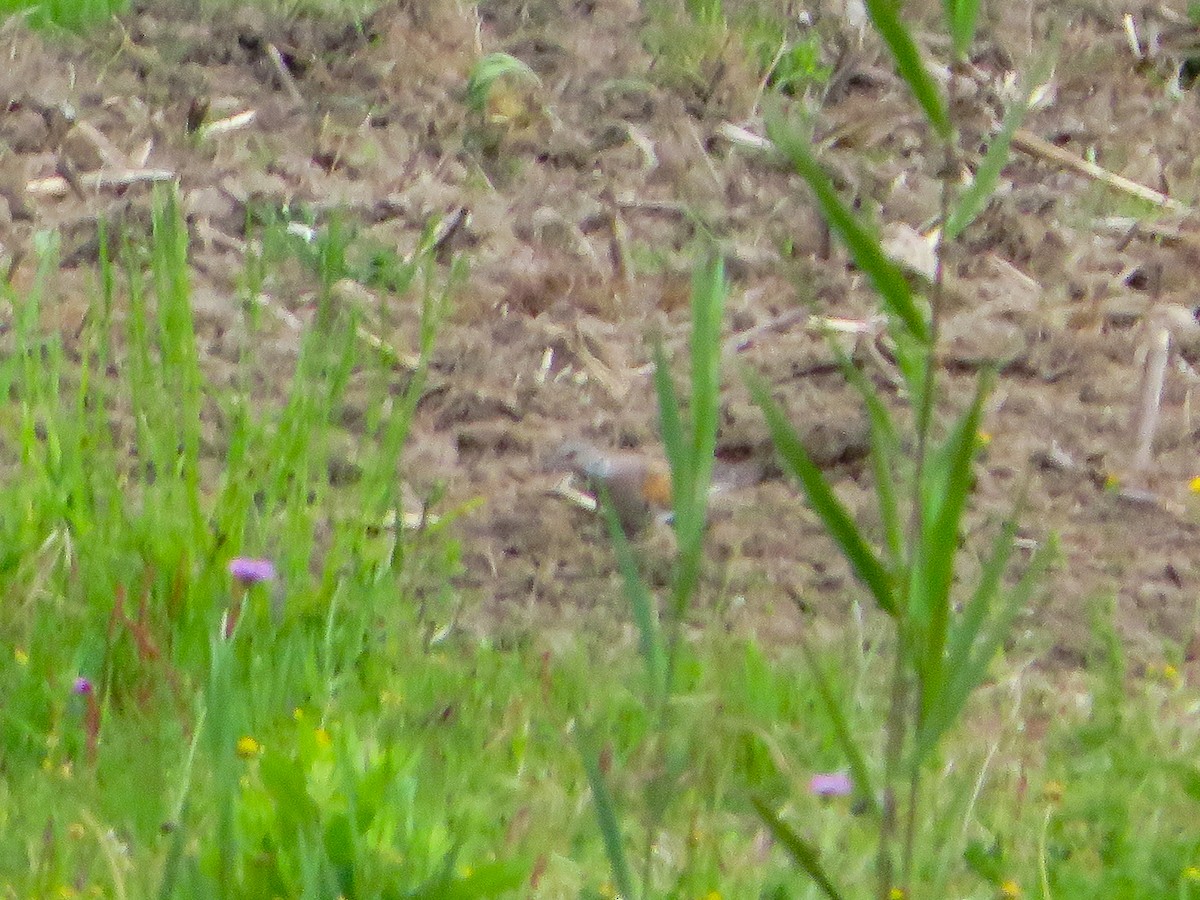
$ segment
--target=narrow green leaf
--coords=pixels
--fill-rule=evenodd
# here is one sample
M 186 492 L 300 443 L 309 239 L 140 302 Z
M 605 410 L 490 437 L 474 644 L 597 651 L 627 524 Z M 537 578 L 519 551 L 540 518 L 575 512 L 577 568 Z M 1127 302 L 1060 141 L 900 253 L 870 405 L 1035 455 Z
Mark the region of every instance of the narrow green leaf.
M 988 845 L 977 839 L 971 841 L 963 852 L 963 860 L 974 873 L 997 888 L 1000 887 L 1006 871 L 1003 851 L 998 841 Z
M 917 651 L 922 660 L 921 701 L 922 716 L 928 714 L 936 701 L 944 679 L 945 653 L 950 611 L 950 594 L 961 518 L 972 486 L 972 467 L 978 442 L 978 433 L 983 403 L 992 380 L 990 373 L 985 373 L 979 380 L 972 404 L 959 420 L 942 448 L 945 470 L 926 480 L 922 490 L 925 518 L 915 556 L 910 585 L 910 620 L 918 637 Z
M 830 900 L 840 900 L 843 896 L 834 884 L 819 861 L 819 856 L 815 848 L 807 841 L 801 837 L 771 809 L 766 802 L 754 796 L 751 801 L 762 820 L 777 841 L 784 846 L 798 866 L 804 870 Z
M 623 898 L 634 898 L 633 882 L 625 853 L 614 804 L 603 773 L 600 767 L 599 755 L 590 738 L 585 738 L 581 735 L 581 752 L 586 773 L 592 792 L 598 821 L 616 887 Z
M 963 609 L 950 635 L 946 655 L 946 681 L 923 725 L 918 741 L 918 752 L 921 756 L 933 747 L 965 703 L 973 684 L 968 686 L 971 654 L 991 612 L 991 604 L 996 595 L 1010 556 L 1016 531 L 1016 519 L 1013 515 L 1005 522 L 981 573 L 980 581 L 971 599 Z
M 1007 110 L 1000 129 L 989 145 L 972 182 L 961 195 L 947 219 L 944 232 L 947 239 L 953 240 L 963 232 L 985 208 L 993 193 L 1010 155 L 1012 138 L 1026 116 L 1035 91 L 1049 78 L 1056 60 L 1061 33 L 1056 30 L 1049 41 L 1053 49 L 1043 53 L 1023 79 L 1023 88 L 1017 101 Z
M 610 533 L 627 596 L 639 634 L 640 649 L 645 662 L 651 697 L 657 702 L 664 688 L 666 666 L 657 608 L 653 598 L 640 577 L 634 553 L 606 489 L 601 484 L 599 494 L 602 511 Z
M 688 437 L 688 467 L 683 478 L 673 477 L 673 490 L 682 495 L 673 498 L 679 547 L 677 574 L 672 591 L 672 623 L 680 623 L 699 580 L 703 557 L 708 503 L 719 419 L 720 362 L 720 331 L 726 292 L 723 260 L 714 254 L 697 267 L 693 281 L 692 300 L 690 433 Z
M 814 194 L 826 220 L 847 246 L 856 264 L 869 278 L 888 313 L 900 321 L 911 334 L 924 343 L 929 340 L 929 327 L 926 316 L 918 309 L 903 273 L 885 254 L 879 242 L 839 198 L 831 180 L 814 157 L 806 138 L 799 134 L 795 126 L 784 121 L 777 112 L 767 117 L 767 131 L 770 138 L 789 159 L 800 175 L 806 180 Z
M 864 539 L 847 511 L 807 452 L 799 438 L 771 397 L 766 385 L 757 377 L 747 373 L 746 377 L 754 402 L 762 409 L 772 435 L 773 442 L 784 463 L 799 481 L 807 496 L 810 504 L 840 548 L 857 577 L 865 584 L 879 606 L 890 615 L 897 614 L 896 604 L 888 573 Z
M 971 683 L 972 688 L 982 680 L 992 659 L 1008 637 L 1013 623 L 1027 603 L 1036 585 L 1042 578 L 1058 552 L 1057 540 L 1052 536 L 1035 551 L 1026 570 L 1019 581 L 1008 594 L 997 615 L 993 617 L 976 644 L 969 668 L 974 670 L 975 681 Z
M 690 452 L 686 441 L 678 397 L 670 373 L 669 363 L 660 343 L 656 343 L 653 353 L 654 359 L 654 380 L 658 403 L 661 437 L 672 475 L 672 501 L 676 517 L 687 511 L 680 508 L 681 499 L 690 486 L 687 481 L 691 468 Z
M 922 409 L 928 371 L 927 358 L 932 349 L 927 342 L 923 342 L 902 329 L 891 326 L 889 330 L 893 340 L 892 355 L 898 371 L 902 377 L 907 394 L 906 401 L 913 410 Z
M 952 40 L 955 57 L 959 59 L 964 59 L 974 38 L 978 10 L 979 0 L 943 0 L 947 25 Z
M 698 266 L 693 279 L 691 350 L 691 400 L 688 418 L 683 416 L 662 346 L 655 346 L 655 385 L 658 398 L 662 438 L 672 473 L 672 487 L 676 529 L 686 544 L 687 537 L 703 529 L 719 420 L 720 334 L 726 290 L 723 259 L 714 255 Z
M 1028 109 L 1028 97 L 1024 97 L 1008 109 L 1000 129 L 991 141 L 970 185 L 963 191 L 946 221 L 944 233 L 947 240 L 954 240 L 971 224 L 986 207 L 993 194 L 1001 173 L 1009 158 L 1012 138 L 1024 119 Z
M 693 495 L 690 499 L 694 506 L 693 515 L 699 519 L 698 525 L 702 529 L 715 450 L 719 416 L 720 364 L 721 357 L 720 332 L 726 293 L 724 262 L 720 256 L 714 255 L 696 269 L 692 291 L 692 332 L 691 336 L 692 400 L 691 406 L 692 432 Z
M 980 631 L 979 636 L 973 643 L 968 660 L 951 671 L 951 677 L 940 695 L 938 703 L 922 723 L 915 740 L 913 764 L 919 766 L 958 717 L 971 694 L 986 677 L 992 660 L 1006 639 L 1017 616 L 1027 603 L 1035 585 L 1040 581 L 1057 552 L 1056 542 L 1048 541 L 1035 552 L 1021 579 L 1006 596 L 1000 609 Z
M 893 464 L 900 458 L 898 439 L 894 423 L 889 412 L 872 384 L 848 356 L 835 346 L 842 370 L 847 380 L 858 392 L 866 407 L 871 434 L 870 457 L 885 539 L 893 567 L 901 565 L 904 559 L 904 527 L 900 511 Z
M 806 637 L 801 633 L 799 642 L 807 664 L 812 674 L 819 697 L 833 726 L 835 737 L 845 756 L 851 772 L 855 797 L 866 804 L 876 816 L 880 812 L 877 798 L 872 786 L 872 780 L 862 751 L 852 734 L 849 723 L 835 694 L 830 678 L 819 662 Z
M 1011 511 L 994 542 L 992 550 L 982 568 L 979 582 L 971 598 L 965 606 L 950 636 L 947 649 L 947 670 L 951 679 L 965 666 L 978 636 L 988 619 L 993 599 L 999 595 L 1003 576 L 1008 566 L 1017 533 L 1017 524 L 1025 507 L 1027 480 L 1021 485 Z
M 1012 138 L 1026 116 L 1034 92 L 1045 82 L 1053 63 L 1054 55 L 1046 54 L 1027 77 L 1019 98 L 1009 107 L 999 130 L 991 141 L 970 185 L 963 191 L 949 215 L 944 227 L 945 239 L 954 240 L 971 224 L 986 207 L 995 190 L 1001 174 L 1010 156 Z
M 875 28 L 888 46 L 896 62 L 898 73 L 907 84 L 933 127 L 943 139 L 951 138 L 951 126 L 944 102 L 935 83 L 922 62 L 918 48 L 909 31 L 900 19 L 898 11 L 899 5 L 893 0 L 865 0 L 865 5 Z

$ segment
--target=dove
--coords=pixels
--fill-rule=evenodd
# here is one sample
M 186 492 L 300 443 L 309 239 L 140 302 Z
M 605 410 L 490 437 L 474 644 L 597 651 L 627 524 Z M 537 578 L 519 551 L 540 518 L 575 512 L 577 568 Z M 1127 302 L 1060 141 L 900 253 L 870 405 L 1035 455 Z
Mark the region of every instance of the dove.
M 626 534 L 633 535 L 641 531 L 659 515 L 666 516 L 671 507 L 671 476 L 665 464 L 637 452 L 625 450 L 606 450 L 584 441 L 570 441 L 563 444 L 554 455 L 552 461 L 556 468 L 567 468 L 588 482 L 597 493 L 604 487 Z

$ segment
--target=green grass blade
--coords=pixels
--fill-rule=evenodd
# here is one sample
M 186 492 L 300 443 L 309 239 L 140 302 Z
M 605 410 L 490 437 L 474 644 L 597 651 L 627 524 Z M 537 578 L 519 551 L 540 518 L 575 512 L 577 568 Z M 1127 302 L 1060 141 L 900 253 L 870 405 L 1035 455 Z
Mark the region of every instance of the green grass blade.
M 693 469 L 690 502 L 693 521 L 685 524 L 692 529 L 702 530 L 718 430 L 721 350 L 720 335 L 726 292 L 723 258 L 715 255 L 695 271 L 692 292 L 691 373 L 692 383 L 692 399 L 690 413 L 692 423 L 691 460 Z
M 580 735 L 581 753 L 587 777 L 592 791 L 594 804 L 601 833 L 615 884 L 621 897 L 634 898 L 633 881 L 625 853 L 613 800 L 600 765 L 599 753 L 592 744 L 592 738 Z
M 971 224 L 986 207 L 994 192 L 1002 171 L 1010 156 L 1012 138 L 1027 114 L 1031 97 L 1030 92 L 1024 92 L 1019 99 L 1009 107 L 999 130 L 991 141 L 970 185 L 960 195 L 945 223 L 944 234 L 946 239 L 953 241 Z M 1040 84 L 1039 80 L 1034 82 L 1034 88 Z
M 181 467 L 187 510 L 191 516 L 195 545 L 202 546 L 207 531 L 200 498 L 199 456 L 200 452 L 200 413 L 202 405 L 202 380 L 191 299 L 188 259 L 188 233 L 179 204 L 177 187 L 173 184 L 156 188 L 153 194 L 151 216 L 151 264 L 157 304 L 162 384 L 157 387 L 171 400 L 162 410 L 171 420 L 161 424 L 176 433 L 181 452 L 167 462 Z
M 972 597 L 964 607 L 950 635 L 946 652 L 948 676 L 953 679 L 955 673 L 965 665 L 969 658 L 971 650 L 989 615 L 992 602 L 999 593 L 1001 579 L 1011 557 L 1017 527 L 1015 518 L 1005 522 L 981 573 L 980 581 Z
M 1035 586 L 1041 579 L 1058 552 L 1057 542 L 1052 536 L 1036 550 L 1020 580 L 1008 594 L 999 612 L 992 620 L 981 638 L 976 644 L 968 670 L 975 680 L 968 682 L 972 687 L 981 681 L 991 660 L 1009 634 L 1013 622 L 1027 602 Z
M 959 716 L 972 692 L 984 680 L 992 660 L 1011 631 L 1012 624 L 1057 553 L 1056 542 L 1050 541 L 1036 551 L 1021 579 L 1007 595 L 1002 606 L 989 623 L 978 626 L 976 639 L 971 642 L 967 659 L 948 670 L 949 676 L 936 705 L 922 723 L 913 745 L 913 765 L 920 765 Z
M 654 599 L 640 577 L 634 553 L 607 492 L 602 485 L 599 494 L 602 511 L 613 543 L 626 594 L 630 602 L 635 622 L 639 632 L 640 647 L 646 666 L 651 698 L 657 703 L 665 686 L 666 664 L 658 613 Z
M 799 642 L 821 702 L 834 729 L 834 735 L 845 756 L 851 772 L 854 793 L 857 799 L 867 804 L 872 811 L 878 814 L 879 808 L 865 756 L 853 736 L 849 722 L 835 693 L 830 678 L 819 662 L 806 637 L 800 635 Z
M 896 602 L 888 573 L 862 536 L 850 515 L 834 492 L 773 399 L 764 381 L 748 373 L 747 380 L 754 402 L 762 409 L 772 435 L 773 442 L 784 463 L 799 481 L 806 494 L 810 504 L 820 517 L 825 527 L 836 542 L 858 578 L 864 583 L 881 609 L 893 616 L 897 611 Z
M 1050 77 L 1056 59 L 1059 39 L 1057 34 L 1050 39 L 1055 49 L 1044 53 L 1025 77 L 1019 97 L 1007 110 L 1000 129 L 991 141 L 971 183 L 959 197 L 945 224 L 944 233 L 946 239 L 954 240 L 971 224 L 983 210 L 994 192 L 1002 171 L 1010 156 L 1012 138 L 1026 116 L 1035 91 Z
M 697 268 L 693 281 L 691 351 L 692 381 L 690 420 L 685 422 L 674 385 L 671 379 L 669 363 L 660 344 L 654 347 L 654 377 L 659 409 L 661 436 L 673 474 L 678 467 L 682 474 L 691 475 L 696 454 L 711 456 L 716 434 L 720 355 L 719 336 L 725 293 L 723 259 L 715 256 Z M 676 500 L 683 500 L 686 508 L 695 484 L 673 484 L 673 488 L 684 491 Z M 677 504 L 676 516 L 686 516 L 688 511 Z
M 930 332 L 926 316 L 919 310 L 903 273 L 885 254 L 879 242 L 839 198 L 831 180 L 815 158 L 806 139 L 795 126 L 784 121 L 777 112 L 767 117 L 768 136 L 788 158 L 801 176 L 806 180 L 814 194 L 826 220 L 847 246 L 857 266 L 868 276 L 889 314 L 899 320 L 911 334 L 923 342 L 928 342 Z
M 960 711 L 974 685 L 968 686 L 971 654 L 991 612 L 993 600 L 997 595 L 1002 577 L 1010 558 L 1016 531 L 1015 517 L 1006 521 L 983 568 L 979 582 L 971 599 L 963 609 L 949 636 L 946 654 L 945 684 L 921 728 L 916 744 L 917 760 L 921 760 L 933 748 Z
M 760 798 L 754 797 L 751 801 L 762 820 L 777 841 L 784 846 L 798 866 L 804 870 L 830 900 L 841 900 L 842 895 L 830 878 L 821 864 L 816 849 L 807 841 L 801 837 L 786 823 Z
M 943 0 L 945 14 L 947 26 L 951 36 L 955 57 L 959 59 L 964 59 L 974 37 L 979 5 L 979 0 Z
M 905 543 L 904 528 L 900 511 L 893 463 L 901 457 L 895 425 L 889 412 L 872 384 L 847 355 L 838 349 L 839 362 L 847 380 L 858 392 L 866 407 L 871 435 L 870 456 L 880 515 L 886 543 L 893 567 L 899 567 L 905 559 L 904 552 Z
M 988 373 L 979 379 L 973 403 L 960 418 L 941 450 L 943 460 L 942 471 L 931 471 L 922 489 L 922 501 L 925 507 L 922 531 L 910 582 L 910 620 L 918 637 L 917 650 L 920 656 L 922 669 L 921 694 L 922 715 L 927 714 L 936 702 L 944 679 L 945 654 L 950 612 L 950 595 L 961 520 L 972 485 L 972 467 L 978 443 L 978 433 L 983 404 L 992 380 Z
M 932 125 L 942 139 L 949 139 L 952 131 L 945 105 L 935 83 L 922 62 L 919 51 L 911 34 L 901 21 L 899 15 L 899 5 L 893 0 L 865 0 L 867 11 L 876 29 L 889 48 L 896 62 L 898 73 L 907 84 Z
M 982 568 L 979 582 L 971 598 L 964 607 L 950 635 L 946 654 L 949 679 L 953 680 L 957 672 L 966 665 L 977 638 L 987 621 L 993 599 L 1000 594 L 1003 576 L 1010 561 L 1017 531 L 1017 524 L 1025 505 L 1027 484 L 1023 483 L 1019 490 L 1012 511 L 1004 523 Z
M 660 343 L 654 346 L 654 381 L 658 402 L 661 437 L 672 475 L 672 500 L 676 516 L 681 515 L 680 503 L 689 488 L 686 480 L 691 468 L 689 448 L 686 441 L 678 397 L 671 377 L 669 363 Z
M 889 331 L 893 339 L 893 358 L 907 394 L 904 398 L 909 407 L 915 411 L 923 408 L 927 377 L 931 374 L 926 363 L 927 357 L 932 350 L 927 342 L 923 342 L 902 329 L 893 327 Z
M 672 627 L 682 620 L 686 607 L 698 584 L 703 558 L 703 546 L 719 416 L 720 360 L 720 330 L 726 292 L 723 261 L 716 255 L 697 268 L 693 281 L 691 351 L 691 400 L 687 424 L 680 427 L 691 431 L 686 437 L 686 462 L 682 473 L 671 472 L 676 531 L 679 539 L 679 563 L 672 593 Z
M 384 485 L 382 498 L 377 497 L 377 506 L 372 510 L 372 514 L 382 514 L 391 503 L 395 480 L 394 475 L 396 461 L 401 458 L 418 405 L 424 396 L 430 362 L 440 328 L 450 310 L 453 293 L 464 276 L 461 267 L 452 264 L 448 278 L 440 285 L 436 285 L 431 261 L 428 254 L 421 264 L 424 270 L 417 367 L 413 371 L 401 397 L 397 408 L 387 420 L 383 434 L 380 470 L 376 474 L 376 484 Z

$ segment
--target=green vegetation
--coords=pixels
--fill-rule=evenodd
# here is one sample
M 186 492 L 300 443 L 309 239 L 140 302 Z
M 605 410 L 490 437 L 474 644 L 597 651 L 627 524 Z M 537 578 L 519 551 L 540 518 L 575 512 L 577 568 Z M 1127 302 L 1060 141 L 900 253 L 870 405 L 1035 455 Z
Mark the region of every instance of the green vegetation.
M 78 31 L 98 25 L 126 11 L 128 4 L 123 0 L 39 0 L 35 2 L 28 0 L 4 0 L 0 5 L 0 20 L 5 20 L 13 16 L 20 16 L 32 26 L 41 28 L 50 27 Z
M 5 293 L 16 314 L 13 349 L 0 372 L 12 401 L 5 425 L 3 617 L 0 822 L 0 883 L 6 896 L 359 896 L 363 897 L 614 896 L 605 858 L 615 846 L 649 849 L 628 855 L 624 876 L 657 896 L 804 896 L 807 889 L 765 838 L 751 803 L 758 797 L 813 854 L 851 896 L 874 882 L 872 799 L 812 795 L 809 779 L 849 764 L 828 700 L 845 701 L 843 727 L 862 736 L 862 766 L 880 772 L 889 660 L 873 625 L 815 654 L 826 681 L 814 681 L 802 656 L 730 637 L 715 624 L 683 639 L 681 592 L 659 620 L 643 607 L 644 674 L 625 676 L 638 647 L 601 636 L 549 653 L 533 639 L 500 645 L 453 630 L 451 608 L 418 602 L 411 573 L 452 575 L 458 550 L 444 529 L 406 534 L 377 525 L 400 510 L 393 477 L 420 371 L 400 399 L 378 390 L 359 460 L 364 476 L 340 496 L 325 478 L 335 411 L 350 385 L 383 385 L 395 363 L 362 347 L 353 310 L 327 308 L 302 345 L 292 386 L 281 405 L 206 383 L 193 345 L 184 237 L 170 194 L 160 195 L 148 247 L 126 241 L 116 263 L 103 259 L 79 362 L 72 362 L 59 335 L 38 328 L 39 306 L 55 275 L 54 240 L 41 246 L 41 279 L 29 294 Z M 974 723 L 940 747 L 916 824 L 912 882 L 933 895 L 1121 895 L 1200 892 L 1197 845 L 1185 829 L 1200 795 L 1196 729 L 1186 727 L 1190 694 L 1166 665 L 1130 697 L 1119 646 L 1099 615 L 1093 671 L 1065 695 L 1030 673 L 988 683 L 967 711 Z M 319 226 L 311 243 L 277 223 L 265 226 L 262 255 L 246 265 L 251 289 L 291 257 L 310 267 L 319 294 L 352 269 L 357 249 L 335 222 Z M 427 313 L 427 352 L 454 278 L 431 263 L 429 242 L 412 260 L 391 260 Z M 702 462 L 706 415 L 670 428 L 678 472 Z M 696 285 L 697 336 L 711 335 L 719 308 L 720 269 L 704 268 Z M 224 424 L 219 475 L 208 475 L 198 425 L 218 411 Z M 677 514 L 694 529 L 704 475 L 695 471 Z M 246 303 L 245 386 L 253 383 L 256 304 Z M 230 561 L 257 555 L 274 559 L 275 580 L 256 581 L 256 570 Z M 607 835 L 596 826 L 589 797 L 608 799 Z M 1031 743 L 1020 730 L 1027 718 L 1049 731 Z M 659 385 L 668 411 L 674 389 Z
M 1053 554 L 1050 543 L 1024 556 L 1014 545 L 1019 500 L 990 547 L 959 547 L 960 520 L 969 501 L 988 377 L 965 409 L 945 410 L 937 386 L 938 295 L 918 297 L 826 175 L 785 102 L 828 77 L 813 38 L 794 35 L 760 11 L 740 19 L 712 0 L 685 4 L 691 26 L 723 39 L 735 28 L 772 96 L 769 132 L 878 292 L 912 417 L 899 417 L 848 359 L 843 368 L 869 411 L 879 518 L 870 534 L 849 515 L 762 383 L 745 371 L 785 463 L 861 582 L 847 622 L 786 649 L 729 633 L 695 606 L 705 550 L 706 505 L 717 426 L 725 271 L 715 256 L 699 260 L 693 287 L 689 384 L 677 387 L 661 348 L 655 358 L 661 434 L 671 465 L 678 558 L 663 597 L 642 583 L 639 560 L 611 511 L 606 517 L 630 602 L 604 630 L 581 630 L 568 648 L 547 649 L 536 634 L 478 637 L 458 628 L 460 550 L 435 488 L 420 516 L 406 515 L 397 478 L 428 363 L 466 263 L 441 259 L 433 222 L 410 258 L 368 243 L 341 220 L 267 208 L 251 211 L 234 378 L 212 378 L 197 346 L 185 227 L 173 192 L 157 191 L 148 235 L 99 233 L 99 259 L 81 334 L 71 339 L 41 324 L 58 266 L 56 235 L 40 234 L 33 285 L 0 287 L 10 325 L 0 366 L 0 593 L 0 897 L 236 898 L 719 897 L 1200 897 L 1200 839 L 1190 827 L 1200 800 L 1195 700 L 1173 660 L 1132 678 L 1106 608 L 1096 610 L 1092 655 L 1080 674 L 1048 676 L 1029 668 L 1012 628 Z M 289 381 L 262 378 L 263 288 L 285 267 L 306 273 L 316 302 Z M 867 4 L 942 149 L 955 154 L 948 104 L 887 0 Z M 387 347 L 339 285 L 367 284 L 421 310 L 416 347 Z M 968 187 L 946 199 L 947 238 L 959 235 L 986 205 L 1024 106 L 1017 103 Z M 487 116 L 506 77 L 528 78 L 522 63 L 499 55 L 481 60 L 467 93 L 473 113 Z M 350 477 L 338 477 L 341 416 L 352 397 L 364 407 Z M 972 41 L 975 3 L 946 3 L 948 35 L 960 55 Z M 712 42 L 678 71 L 699 71 Z
M 820 34 L 776 2 L 753 0 L 727 5 L 718 0 L 688 0 L 683 4 L 669 0 L 652 0 L 646 4 L 648 23 L 644 33 L 644 44 L 654 61 L 654 71 L 662 84 L 694 94 L 706 104 L 718 98 L 728 114 L 740 118 L 753 111 L 750 107 L 768 90 L 789 97 L 803 97 L 807 93 L 821 91 L 833 73 L 827 61 L 823 61 Z

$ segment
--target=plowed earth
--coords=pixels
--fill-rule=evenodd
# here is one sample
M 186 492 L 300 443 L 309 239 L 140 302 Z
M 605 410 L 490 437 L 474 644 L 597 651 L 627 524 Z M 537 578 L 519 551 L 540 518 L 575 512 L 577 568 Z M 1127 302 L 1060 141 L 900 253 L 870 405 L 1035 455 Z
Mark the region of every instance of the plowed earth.
M 178 176 L 192 239 L 194 301 L 204 367 L 218 385 L 233 375 L 242 330 L 248 206 L 339 212 L 368 241 L 409 253 L 429 219 L 471 211 L 450 248 L 470 259 L 470 272 L 444 328 L 401 472 L 417 498 L 444 480 L 450 504 L 482 497 L 483 505 L 460 521 L 465 608 L 480 627 L 570 629 L 625 617 L 611 549 L 596 517 L 550 492 L 560 478 L 543 464 L 564 438 L 655 452 L 656 432 L 648 337 L 660 334 L 684 367 L 690 273 L 701 234 L 716 237 L 730 272 L 720 456 L 761 476 L 718 497 L 702 607 L 735 627 L 785 641 L 808 610 L 827 623 L 846 619 L 856 588 L 846 568 L 772 460 L 765 427 L 736 371 L 742 365 L 763 374 L 849 505 L 872 522 L 865 420 L 824 339 L 794 311 L 865 322 L 877 311 L 868 285 L 824 230 L 807 189 L 780 160 L 726 139 L 724 122 L 762 133 L 759 77 L 731 40 L 688 81 L 646 51 L 647 16 L 631 0 L 494 0 L 475 13 L 453 3 L 392 3 L 356 25 L 244 11 L 198 18 L 160 3 L 141 7 L 110 28 L 81 40 L 33 35 L 11 21 L 0 35 L 0 241 L 17 286 L 33 277 L 31 242 L 38 229 L 61 229 L 63 262 L 46 315 L 72 340 L 95 282 L 97 216 L 146 230 L 147 185 L 70 190 L 55 173 L 159 169 Z M 1027 546 L 1060 535 L 1062 558 L 1020 624 L 1017 642 L 1053 667 L 1086 663 L 1096 599 L 1115 598 L 1116 626 L 1137 659 L 1191 653 L 1199 625 L 1200 535 L 1188 483 L 1200 470 L 1184 409 L 1187 377 L 1171 371 L 1153 463 L 1143 479 L 1157 500 L 1139 504 L 1104 486 L 1108 476 L 1129 477 L 1144 315 L 1155 299 L 1189 305 L 1196 299 L 1197 247 L 1187 216 L 1148 215 L 1148 207 L 1035 154 L 1014 153 L 999 197 L 951 253 L 944 367 L 948 409 L 962 406 L 983 363 L 1000 361 L 1002 372 L 985 418 L 991 436 L 964 545 L 983 553 L 1024 478 L 1029 497 L 1021 532 Z M 1022 4 L 985 23 L 973 71 L 955 76 L 957 122 L 977 151 L 996 127 L 1006 82 L 1063 33 L 1053 80 L 1025 127 L 1064 150 L 1190 204 L 1197 192 L 1193 149 L 1200 125 L 1196 91 L 1169 92 L 1179 61 L 1162 52 L 1134 55 L 1117 3 Z M 835 2 L 812 16 L 833 78 L 817 103 L 816 136 L 841 189 L 893 235 L 924 227 L 939 214 L 938 158 L 880 43 Z M 260 299 L 271 312 L 259 358 L 263 390 L 281 392 L 315 299 L 311 278 L 287 270 L 269 275 Z M 472 61 L 503 50 L 530 64 L 541 84 L 512 89 L 508 120 L 486 122 L 468 109 L 463 93 Z M 355 285 L 346 302 L 361 303 L 379 337 L 403 352 L 416 346 L 416 299 Z M 203 109 L 208 123 L 252 109 L 249 125 L 205 138 L 188 134 L 187 120 Z M 896 405 L 886 356 L 861 341 L 856 358 Z M 651 577 L 664 574 L 672 535 L 662 531 L 644 539 Z M 354 460 L 355 410 L 343 415 L 348 462 Z M 933 30 L 918 31 L 933 60 L 944 46 Z M 75 125 L 56 129 L 54 111 L 69 108 Z

